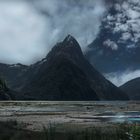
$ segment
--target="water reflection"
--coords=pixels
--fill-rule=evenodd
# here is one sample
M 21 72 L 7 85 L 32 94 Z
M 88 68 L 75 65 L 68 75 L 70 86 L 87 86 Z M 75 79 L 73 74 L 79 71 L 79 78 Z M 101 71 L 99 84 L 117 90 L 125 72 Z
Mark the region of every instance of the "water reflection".
M 140 123 L 140 112 L 138 111 L 134 111 L 136 112 L 131 112 L 117 113 L 106 112 L 101 114 L 97 114 L 99 115 L 95 116 L 94 115 L 95 119 L 99 119 L 100 121 L 104 121 L 118 123 L 125 123 L 123 122 L 132 123 Z

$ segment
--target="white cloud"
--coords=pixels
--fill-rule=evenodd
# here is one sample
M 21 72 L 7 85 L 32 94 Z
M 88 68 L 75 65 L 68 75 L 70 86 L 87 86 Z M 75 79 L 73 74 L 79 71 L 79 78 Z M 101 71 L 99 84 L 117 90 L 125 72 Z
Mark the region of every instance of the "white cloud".
M 140 17 L 140 15 L 138 11 L 136 10 L 131 9 L 127 9 L 127 15 L 133 19 L 136 19 Z
M 84 50 L 84 46 L 85 46 L 93 41 L 99 30 L 100 22 L 101 24 L 101 18 L 104 13 L 105 9 L 103 2 L 103 0 L 93 1 L 95 0 L 78 0 L 80 1 L 74 0 L 32 0 L 7 0 L 3 1 L 0 1 L 0 40 L 1 38 L 0 45 L 0 62 L 12 63 L 16 63 L 18 62 L 26 64 L 32 63 L 45 56 L 50 49 L 54 44 L 63 39 L 67 34 L 71 34 L 77 38 Z
M 121 39 L 124 41 L 125 41 L 132 38 L 132 35 L 128 32 L 124 32 L 126 33 L 122 33 L 122 35 Z
M 110 40 L 111 39 L 107 39 L 107 40 L 103 42 L 103 46 L 104 45 L 107 47 L 112 49 L 113 50 L 118 50 L 118 46 L 115 42 Z
M 45 44 L 43 44 L 44 34 L 44 29 L 46 25 L 45 23 L 45 19 L 39 15 L 36 11 L 25 2 L 23 1 L 0 1 L 0 62 L 9 63 L 17 63 L 15 62 L 28 63 L 35 59 L 34 58 L 35 56 L 38 60 L 42 54 L 43 56 L 43 48 L 45 51 Z
M 53 42 L 57 42 L 58 40 L 62 40 L 67 34 L 71 34 L 77 38 L 77 39 L 80 43 L 82 47 L 82 48 L 92 42 L 97 34 L 98 33 L 102 15 L 104 14 L 105 8 L 103 4 L 103 0 L 93 1 L 95 0 L 78 0 L 80 1 L 74 0 L 69 0 L 71 1 L 65 0 L 60 0 L 62 1 L 54 0 L 41 0 L 39 1 L 34 1 L 35 7 L 40 11 L 44 11 L 42 12 L 46 14 L 46 18 L 47 20 L 52 26 L 48 27 L 51 29 L 51 40 L 52 38 Z M 56 28 L 57 32 L 55 30 Z

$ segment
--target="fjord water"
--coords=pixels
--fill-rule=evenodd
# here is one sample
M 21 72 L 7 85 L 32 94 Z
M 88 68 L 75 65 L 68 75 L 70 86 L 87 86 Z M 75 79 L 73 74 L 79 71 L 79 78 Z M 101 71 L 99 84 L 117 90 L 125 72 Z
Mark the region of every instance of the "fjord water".
M 0 102 L 0 116 L 1 120 L 10 119 L 20 119 L 26 118 L 25 121 L 28 120 L 28 117 L 37 117 L 39 122 L 43 118 L 45 122 L 46 121 L 44 118 L 49 119 L 50 123 L 52 121 L 56 123 L 64 122 L 68 122 L 73 120 L 75 123 L 79 122 L 79 121 L 84 123 L 87 122 L 91 122 L 93 123 L 99 121 L 97 122 L 120 123 L 125 123 L 123 122 L 132 123 L 140 123 L 140 102 L 123 102 L 117 101 L 113 102 L 109 101 L 69 101 L 29 101 L 6 101 L 8 102 L 3 101 L 5 102 Z M 53 118 L 52 120 L 49 118 Z M 61 121 L 60 119 L 61 116 Z

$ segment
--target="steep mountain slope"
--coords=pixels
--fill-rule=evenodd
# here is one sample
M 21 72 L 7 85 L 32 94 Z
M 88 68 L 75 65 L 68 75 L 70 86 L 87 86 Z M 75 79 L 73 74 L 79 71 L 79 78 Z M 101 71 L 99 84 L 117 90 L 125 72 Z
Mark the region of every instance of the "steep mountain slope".
M 113 1 L 112 5 L 108 11 L 105 15 L 102 21 L 101 28 L 100 26 L 100 31 L 97 37 L 88 47 L 89 47 L 89 51 L 86 53 L 86 57 L 89 59 L 93 66 L 95 66 L 100 72 L 105 73 L 120 71 L 123 71 L 129 69 L 139 69 L 140 67 L 139 63 L 140 61 L 140 9 L 140 1 L 136 0 L 124 0 L 120 1 Z
M 63 42 L 57 44 L 50 52 L 45 59 L 33 65 L 29 68 L 30 70 L 26 73 L 30 73 L 28 80 L 25 85 L 22 91 L 24 91 L 27 99 L 31 99 L 52 100 L 125 100 L 129 98 L 120 90 L 104 78 L 100 73 L 95 70 L 85 58 L 78 43 L 73 37 L 69 35 L 65 38 Z
M 9 87 L 8 89 L 4 81 L 0 79 L 0 100 L 8 100 L 12 99 L 12 94 L 10 93 L 12 93 L 9 89 Z
M 128 82 L 120 87 L 123 91 L 127 93 L 131 100 L 140 100 L 140 78 L 135 78 L 137 79 L 134 79 Z

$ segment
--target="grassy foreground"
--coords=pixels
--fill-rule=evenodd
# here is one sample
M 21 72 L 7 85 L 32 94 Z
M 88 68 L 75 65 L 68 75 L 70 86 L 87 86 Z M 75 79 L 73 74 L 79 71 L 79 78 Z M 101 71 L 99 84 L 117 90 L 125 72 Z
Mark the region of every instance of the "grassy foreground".
M 108 128 L 100 128 L 94 127 L 86 129 L 79 130 L 78 128 L 77 130 L 71 129 L 64 129 L 62 132 L 62 127 L 60 131 L 58 129 L 57 130 L 55 125 L 49 125 L 49 126 L 46 130 L 45 126 L 41 132 L 39 132 L 26 130 L 22 129 L 24 128 L 23 124 L 19 124 L 15 121 L 10 121 L 6 122 L 0 122 L 0 140 L 140 140 L 140 126 L 135 124 L 136 125 L 128 125 L 122 124 L 124 125 L 118 125 L 115 127 L 112 126 Z

